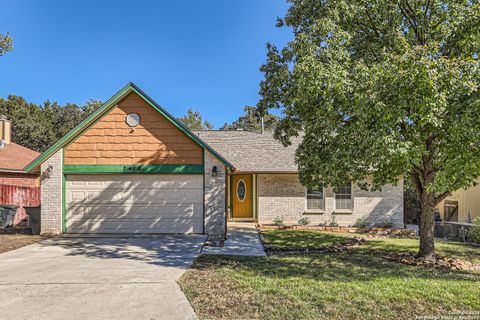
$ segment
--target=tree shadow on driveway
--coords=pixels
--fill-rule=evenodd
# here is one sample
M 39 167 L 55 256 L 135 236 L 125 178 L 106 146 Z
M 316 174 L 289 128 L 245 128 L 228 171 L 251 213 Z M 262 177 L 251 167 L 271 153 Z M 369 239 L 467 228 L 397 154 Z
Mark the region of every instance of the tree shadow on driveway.
M 205 240 L 205 236 L 199 235 L 156 235 L 154 236 L 110 237 L 64 237 L 46 240 L 41 243 L 41 246 L 56 246 L 65 250 L 65 256 L 82 256 L 90 258 L 107 259 L 124 259 L 147 263 L 154 265 L 186 269 L 191 265 L 200 252 Z

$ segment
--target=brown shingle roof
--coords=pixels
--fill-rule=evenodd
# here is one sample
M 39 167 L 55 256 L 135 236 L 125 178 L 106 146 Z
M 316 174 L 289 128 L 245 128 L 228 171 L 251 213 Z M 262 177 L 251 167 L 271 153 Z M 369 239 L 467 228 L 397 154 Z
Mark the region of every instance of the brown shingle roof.
M 258 132 L 229 130 L 224 131 L 220 130 L 207 130 L 205 131 L 194 131 L 203 140 L 221 155 L 234 165 L 237 171 L 250 172 L 298 172 L 298 168 L 295 162 L 295 152 L 302 139 L 299 137 L 292 138 L 292 146 L 285 147 L 279 142 L 273 138 L 272 132 L 266 132 L 262 134 Z
M 13 170 L 19 170 L 23 171 L 23 168 L 39 156 L 39 153 L 15 143 L 11 143 L 0 149 L 0 172 L 2 169 Z

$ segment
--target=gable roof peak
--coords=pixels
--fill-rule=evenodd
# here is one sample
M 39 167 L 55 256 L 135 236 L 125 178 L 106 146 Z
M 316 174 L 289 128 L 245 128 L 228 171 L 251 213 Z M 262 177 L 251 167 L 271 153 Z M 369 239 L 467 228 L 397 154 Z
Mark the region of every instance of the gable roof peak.
M 136 85 L 132 82 L 130 82 L 109 99 L 98 109 L 58 141 L 25 167 L 25 171 L 29 172 L 40 165 L 56 152 L 67 144 L 75 139 L 80 135 L 96 121 L 102 117 L 115 107 L 118 101 L 119 101 L 129 94 L 133 92 L 137 94 L 181 131 L 194 142 L 209 152 L 229 168 L 233 168 L 233 165 L 229 162 L 195 134 L 187 128 L 144 92 Z

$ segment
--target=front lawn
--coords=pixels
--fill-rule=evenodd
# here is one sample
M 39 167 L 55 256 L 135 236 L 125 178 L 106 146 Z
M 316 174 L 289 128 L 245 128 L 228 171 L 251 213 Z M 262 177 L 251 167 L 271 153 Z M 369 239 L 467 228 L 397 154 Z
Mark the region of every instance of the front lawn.
M 366 236 L 365 234 L 341 233 L 318 231 L 290 230 L 265 230 L 263 232 L 265 243 L 269 246 L 283 249 L 290 248 L 312 248 L 329 245 L 347 240 L 352 237 L 357 236 L 362 237 Z M 369 242 L 360 249 L 374 250 L 386 253 L 391 252 L 407 252 L 416 254 L 418 251 L 418 240 L 409 238 L 387 238 L 382 237 Z M 480 246 L 466 245 L 459 243 L 437 240 L 435 246 L 437 254 L 463 259 L 475 263 L 480 263 Z
M 411 239 L 382 239 L 373 240 L 342 252 L 323 254 L 300 254 L 284 256 L 275 255 L 264 258 L 224 256 L 200 256 L 190 270 L 186 272 L 179 282 L 199 317 L 205 319 L 213 318 L 240 319 L 252 318 L 273 319 L 411 319 L 417 316 L 447 315 L 452 311 L 480 311 L 480 272 L 434 270 L 410 266 L 387 260 L 382 257 L 388 252 L 415 251 L 419 241 Z M 272 231 L 265 232 L 265 240 L 271 245 L 296 248 L 328 245 L 352 236 L 351 234 L 335 234 L 323 232 L 290 230 Z M 459 244 L 437 243 L 437 253 L 468 260 L 476 263 L 480 263 L 480 248 Z
M 313 248 L 330 245 L 334 243 L 341 242 L 357 234 L 345 233 L 340 233 L 316 231 L 292 230 L 265 230 L 263 232 L 265 244 L 269 246 L 283 249 L 294 248 Z

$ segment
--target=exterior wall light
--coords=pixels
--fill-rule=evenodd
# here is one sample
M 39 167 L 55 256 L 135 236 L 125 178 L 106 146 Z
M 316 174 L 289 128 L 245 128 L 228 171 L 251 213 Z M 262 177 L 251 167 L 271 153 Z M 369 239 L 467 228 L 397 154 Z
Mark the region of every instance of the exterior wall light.
M 218 174 L 217 166 L 213 166 L 212 168 L 211 175 L 214 177 L 216 177 Z
M 44 172 L 44 176 L 47 178 L 50 178 L 53 172 L 53 168 L 50 164 L 45 170 Z

